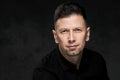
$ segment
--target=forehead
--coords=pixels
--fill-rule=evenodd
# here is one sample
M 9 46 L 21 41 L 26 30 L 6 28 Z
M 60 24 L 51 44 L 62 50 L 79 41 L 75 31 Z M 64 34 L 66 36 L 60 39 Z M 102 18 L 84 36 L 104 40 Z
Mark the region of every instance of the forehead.
M 83 28 L 81 27 L 86 27 L 86 24 L 84 19 L 83 16 L 75 14 L 74 14 L 70 15 L 70 16 L 58 19 L 56 23 L 56 27 L 57 29 L 62 28 L 71 28 L 79 27 Z

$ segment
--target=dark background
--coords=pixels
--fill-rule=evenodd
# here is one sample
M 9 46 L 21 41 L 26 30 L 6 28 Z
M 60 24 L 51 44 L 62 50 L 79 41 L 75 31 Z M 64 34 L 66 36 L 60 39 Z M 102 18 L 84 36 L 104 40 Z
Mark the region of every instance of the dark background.
M 16 0 L 18 1 L 12 0 L 5 0 L 0 2 L 0 80 L 32 80 L 32 74 L 33 70 L 43 56 L 44 56 L 52 50 L 56 45 L 55 45 L 51 30 L 52 29 L 53 21 L 53 16 L 54 10 L 56 6 L 57 5 L 66 0 L 38 0 L 30 1 L 23 0 L 25 1 Z M 88 19 L 89 24 L 90 22 L 91 30 L 91 38 L 89 42 L 86 47 L 97 51 L 101 53 L 105 59 L 107 64 L 108 73 L 111 80 L 120 80 L 120 46 L 119 48 L 120 40 L 120 7 L 119 0 L 115 1 L 116 0 L 72 0 L 78 2 L 86 8 Z

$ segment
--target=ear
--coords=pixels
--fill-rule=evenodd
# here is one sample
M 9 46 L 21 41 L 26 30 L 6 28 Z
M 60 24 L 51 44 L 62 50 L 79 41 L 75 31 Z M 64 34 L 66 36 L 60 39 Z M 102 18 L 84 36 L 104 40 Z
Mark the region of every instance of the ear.
M 90 27 L 87 27 L 87 32 L 86 37 L 86 41 L 89 41 L 90 37 Z
M 57 34 L 55 30 L 52 30 L 55 41 L 55 43 L 58 43 L 58 39 Z

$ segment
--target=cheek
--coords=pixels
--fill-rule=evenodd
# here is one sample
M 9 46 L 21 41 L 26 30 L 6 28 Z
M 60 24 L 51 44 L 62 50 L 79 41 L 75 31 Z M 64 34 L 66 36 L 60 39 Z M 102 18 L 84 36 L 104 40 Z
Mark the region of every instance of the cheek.
M 77 40 L 75 41 L 81 42 L 81 43 L 86 41 L 86 35 L 85 34 L 81 34 L 77 36 Z
M 65 36 L 58 36 L 58 38 L 57 39 L 59 44 L 62 45 L 66 44 L 67 42 L 67 40 Z

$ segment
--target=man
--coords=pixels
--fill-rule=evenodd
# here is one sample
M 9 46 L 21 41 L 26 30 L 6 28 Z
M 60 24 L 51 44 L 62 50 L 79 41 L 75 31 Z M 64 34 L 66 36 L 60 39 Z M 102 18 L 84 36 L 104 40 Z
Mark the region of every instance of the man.
M 49 54 L 44 58 L 42 60 L 39 67 L 35 69 L 35 70 L 33 74 L 33 80 L 109 80 L 107 73 L 106 64 L 102 56 L 96 52 L 88 49 L 84 48 L 87 41 L 89 41 L 90 32 L 90 28 L 87 24 L 85 12 L 83 8 L 78 4 L 76 3 L 68 2 L 60 5 L 59 5 L 55 11 L 54 17 L 54 21 L 55 29 L 53 29 L 53 33 L 56 44 L 57 42 L 58 47 L 55 49 Z

